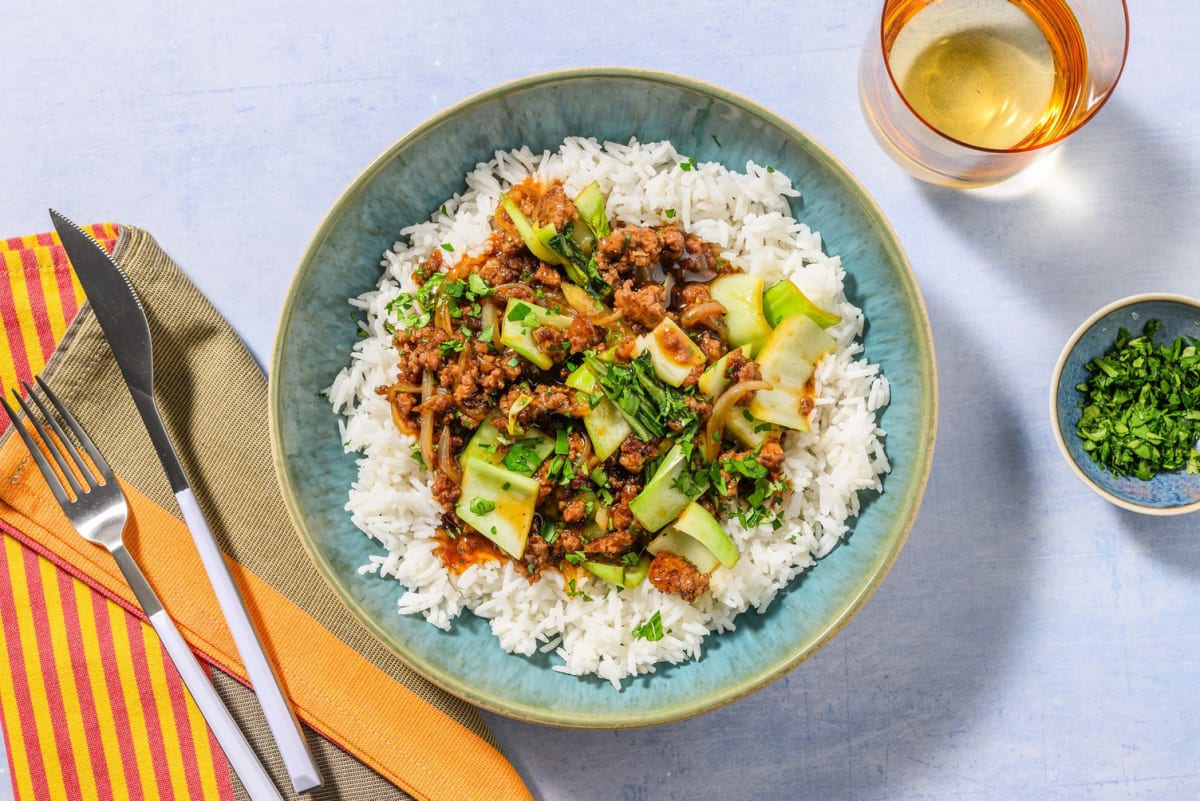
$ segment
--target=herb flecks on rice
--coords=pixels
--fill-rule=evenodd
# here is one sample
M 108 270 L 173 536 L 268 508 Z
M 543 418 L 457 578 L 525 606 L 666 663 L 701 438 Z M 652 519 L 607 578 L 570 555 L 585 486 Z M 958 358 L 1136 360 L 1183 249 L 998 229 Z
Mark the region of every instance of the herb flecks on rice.
M 611 681 L 698 656 L 702 639 L 751 606 L 763 611 L 780 588 L 835 545 L 858 510 L 858 491 L 879 489 L 888 465 L 874 415 L 887 401 L 887 381 L 861 355 L 862 314 L 844 298 L 841 263 L 821 252 L 819 236 L 788 216 L 789 182 L 779 173 L 750 164 L 743 175 L 681 157 L 666 143 L 620 145 L 571 138 L 554 154 L 501 153 L 467 177 L 468 192 L 449 201 L 431 221 L 404 231 L 409 240 L 387 254 L 379 289 L 354 301 L 368 316 L 351 365 L 329 389 L 350 449 L 364 453 L 349 505 L 356 523 L 388 549 L 366 569 L 394 576 L 407 586 L 400 608 L 445 628 L 464 607 L 488 619 L 503 648 L 519 653 L 556 649 L 566 673 L 599 675 Z M 725 541 L 689 536 L 716 516 Z M 644 636 L 651 619 L 662 636 Z

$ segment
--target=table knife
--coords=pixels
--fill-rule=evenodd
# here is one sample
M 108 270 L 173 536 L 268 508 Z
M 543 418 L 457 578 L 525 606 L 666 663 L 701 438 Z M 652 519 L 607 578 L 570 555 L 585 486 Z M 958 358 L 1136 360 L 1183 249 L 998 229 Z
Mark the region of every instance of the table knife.
M 147 319 L 140 301 L 127 276 L 106 250 L 80 227 L 52 209 L 50 216 L 104 335 L 109 344 L 170 483 L 216 595 L 295 790 L 302 793 L 320 786 L 321 778 L 300 725 L 283 694 L 219 548 L 196 499 L 165 428 L 154 399 L 152 343 Z

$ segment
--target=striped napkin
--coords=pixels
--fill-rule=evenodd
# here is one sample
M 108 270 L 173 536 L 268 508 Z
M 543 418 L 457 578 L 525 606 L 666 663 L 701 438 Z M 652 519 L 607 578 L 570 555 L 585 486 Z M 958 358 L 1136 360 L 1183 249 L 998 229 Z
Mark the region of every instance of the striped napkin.
M 227 456 L 234 451 L 238 483 L 234 491 L 198 496 L 230 560 L 230 568 L 318 759 L 327 784 L 305 797 L 316 799 L 417 799 L 424 801 L 531 799 L 526 787 L 499 751 L 477 712 L 414 675 L 367 634 L 321 582 L 292 530 L 270 470 L 265 380 L 230 328 L 143 230 L 105 223 L 87 228 L 124 266 L 149 313 L 163 387 L 156 389 L 160 406 L 197 486 L 221 489 L 230 481 Z M 15 436 L 0 441 L 0 713 L 16 799 L 240 799 L 246 796 L 111 558 L 73 532 Z M 199 561 L 116 368 L 55 235 L 0 239 L 5 274 L 0 277 L 0 378 L 6 391 L 42 371 L 93 434 L 119 474 L 132 508 L 127 543 L 283 791 L 293 798 L 283 770 Z M 190 415 L 191 407 L 223 409 L 223 415 Z

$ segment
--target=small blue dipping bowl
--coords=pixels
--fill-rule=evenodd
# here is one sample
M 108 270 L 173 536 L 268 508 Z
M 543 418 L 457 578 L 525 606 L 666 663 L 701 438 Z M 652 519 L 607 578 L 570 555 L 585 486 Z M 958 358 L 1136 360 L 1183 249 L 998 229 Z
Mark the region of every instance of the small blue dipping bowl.
M 1082 411 L 1079 405 L 1083 396 L 1076 387 L 1091 377 L 1086 365 L 1112 348 L 1121 327 L 1136 336 L 1140 334 L 1147 321 L 1156 319 L 1162 321 L 1162 328 L 1155 336 L 1155 343 L 1170 342 L 1181 336 L 1200 337 L 1200 300 L 1173 294 L 1140 294 L 1118 300 L 1099 310 L 1081 325 L 1069 340 L 1058 361 L 1051 384 L 1050 397 L 1051 417 L 1057 442 L 1068 463 L 1086 485 L 1117 506 L 1144 514 L 1171 515 L 1200 510 L 1200 475 L 1188 475 L 1181 471 L 1159 474 L 1150 480 L 1115 476 L 1097 464 L 1083 448 L 1083 441 L 1075 433 Z

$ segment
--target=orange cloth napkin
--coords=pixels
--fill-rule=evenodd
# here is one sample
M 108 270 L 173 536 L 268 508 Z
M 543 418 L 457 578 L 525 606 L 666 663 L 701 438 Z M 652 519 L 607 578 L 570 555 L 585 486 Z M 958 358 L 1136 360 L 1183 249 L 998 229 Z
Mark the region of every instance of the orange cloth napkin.
M 236 798 L 241 790 L 110 556 L 73 531 L 17 437 L 8 437 L 0 447 L 0 642 L 0 700 L 15 791 L 18 799 Z M 531 799 L 511 763 L 479 734 L 389 675 L 248 569 L 229 558 L 231 570 L 298 717 L 315 731 L 415 798 L 425 801 Z M 0 378 L 7 388 L 41 370 L 84 298 L 53 235 L 0 240 L 8 284 L 0 287 L 0 310 L 5 338 L 0 349 Z M 213 666 L 245 683 L 246 675 L 184 524 L 132 485 L 122 482 L 132 510 L 125 543 L 156 588 L 175 588 L 166 605 L 190 645 Z M 327 785 L 310 797 L 336 799 L 369 797 Z M 106 224 L 90 230 L 110 248 L 119 231 Z M 288 797 L 287 782 L 276 781 Z

